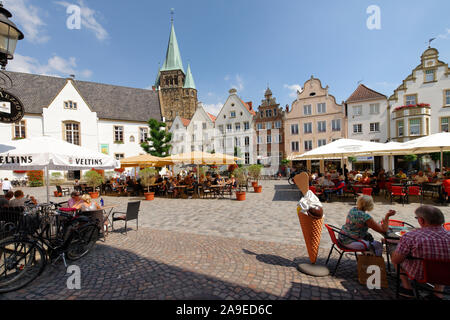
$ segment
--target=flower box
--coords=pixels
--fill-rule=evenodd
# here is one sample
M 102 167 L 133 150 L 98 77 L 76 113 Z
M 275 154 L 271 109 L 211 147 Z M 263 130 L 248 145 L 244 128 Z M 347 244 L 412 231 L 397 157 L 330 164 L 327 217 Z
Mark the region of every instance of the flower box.
M 393 110 L 394 112 L 402 110 L 408 108 L 429 108 L 430 106 L 430 104 L 422 103 L 418 103 L 420 104 L 409 105 L 401 106 L 397 107 Z

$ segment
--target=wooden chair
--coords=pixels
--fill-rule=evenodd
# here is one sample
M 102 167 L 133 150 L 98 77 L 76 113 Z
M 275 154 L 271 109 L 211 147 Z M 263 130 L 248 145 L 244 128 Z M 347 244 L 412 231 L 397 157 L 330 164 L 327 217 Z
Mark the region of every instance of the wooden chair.
M 138 217 L 140 205 L 140 201 L 135 201 L 137 202 L 129 202 L 127 206 L 127 211 L 125 212 L 113 212 L 112 215 L 112 230 L 114 230 L 114 221 L 125 221 L 125 233 L 127 233 L 127 222 L 132 220 L 136 220 L 136 230 L 138 230 Z M 116 217 L 115 214 L 120 214 L 122 215 Z

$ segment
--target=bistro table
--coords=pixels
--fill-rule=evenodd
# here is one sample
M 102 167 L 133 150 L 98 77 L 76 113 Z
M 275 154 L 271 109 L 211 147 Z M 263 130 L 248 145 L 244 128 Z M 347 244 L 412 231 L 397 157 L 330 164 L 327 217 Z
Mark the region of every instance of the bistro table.
M 180 190 L 180 193 L 179 194 L 181 198 L 187 198 L 187 195 L 185 191 L 186 191 L 187 186 L 185 185 L 178 185 L 173 187 L 176 188 Z
M 423 191 L 431 191 L 432 193 L 432 198 L 435 193 L 438 195 L 438 203 L 444 203 L 445 201 L 442 190 L 442 184 L 440 183 L 424 183 L 423 186 Z
M 384 242 L 386 246 L 386 253 L 387 259 L 388 271 L 391 272 L 389 256 L 390 256 L 390 251 L 394 251 L 402 236 L 408 232 L 414 230 L 415 230 L 415 228 L 409 225 L 406 225 L 402 226 L 389 226 L 388 230 L 384 235 Z M 389 248 L 392 247 L 392 250 Z
M 211 185 L 210 187 L 214 194 L 214 196 L 219 196 L 220 198 L 224 198 L 224 191 L 225 185 Z
M 104 222 L 108 221 L 109 222 L 107 223 L 112 225 L 112 221 L 110 220 L 110 216 L 114 208 L 115 208 L 119 205 L 115 204 L 112 204 L 114 205 L 110 205 L 101 207 L 101 210 L 105 213 L 106 217 L 105 216 Z M 107 225 L 106 232 L 107 233 L 103 232 L 104 236 L 105 240 L 106 239 L 105 237 L 108 233 L 108 227 Z M 109 210 L 109 212 L 108 213 L 105 211 Z

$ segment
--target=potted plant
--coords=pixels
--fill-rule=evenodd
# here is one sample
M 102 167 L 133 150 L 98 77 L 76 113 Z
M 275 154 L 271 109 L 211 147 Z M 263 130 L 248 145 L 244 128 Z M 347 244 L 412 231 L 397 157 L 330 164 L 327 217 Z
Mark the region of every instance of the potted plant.
M 99 192 L 96 191 L 96 188 L 100 186 L 104 181 L 104 179 L 102 175 L 97 172 L 93 170 L 89 170 L 91 171 L 86 172 L 84 176 L 87 185 L 93 188 L 93 192 L 89 192 L 89 194 L 93 200 L 99 197 Z
M 156 180 L 156 175 L 157 177 L 158 172 L 156 169 L 152 168 L 145 168 L 139 172 L 139 174 L 141 181 L 142 186 L 147 188 L 147 192 L 145 194 L 144 192 L 145 200 L 149 201 L 154 200 L 154 192 L 150 192 L 149 190 L 151 185 L 155 184 Z
M 246 172 L 244 168 L 241 167 L 234 170 L 233 174 L 236 179 L 237 183 L 237 187 L 236 196 L 238 201 L 244 201 L 245 199 L 246 194 L 245 191 L 242 191 L 242 186 L 247 184 L 247 176 Z
M 254 180 L 252 183 L 253 188 L 256 193 L 261 193 L 262 187 L 258 183 L 259 180 L 261 175 L 262 165 L 254 164 L 255 165 L 251 165 L 248 169 L 250 177 Z

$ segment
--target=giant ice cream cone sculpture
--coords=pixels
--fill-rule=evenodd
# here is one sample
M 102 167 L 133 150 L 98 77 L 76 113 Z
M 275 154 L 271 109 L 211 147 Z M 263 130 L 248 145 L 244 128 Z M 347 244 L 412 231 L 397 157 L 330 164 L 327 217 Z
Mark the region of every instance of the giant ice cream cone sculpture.
M 317 259 L 319 246 L 320 245 L 321 235 L 323 223 L 323 218 L 319 219 L 315 219 L 310 216 L 303 213 L 300 207 L 298 207 L 298 215 L 303 234 L 304 238 L 306 244 L 309 257 L 312 264 L 315 264 Z
M 304 213 L 300 207 L 297 207 L 297 212 L 302 230 L 308 253 L 311 263 L 315 264 L 318 255 L 318 251 L 320 243 L 323 223 L 323 217 L 319 219 L 316 218 L 307 213 Z M 303 172 L 295 177 L 294 182 L 305 197 L 309 189 L 309 177 L 307 173 Z

